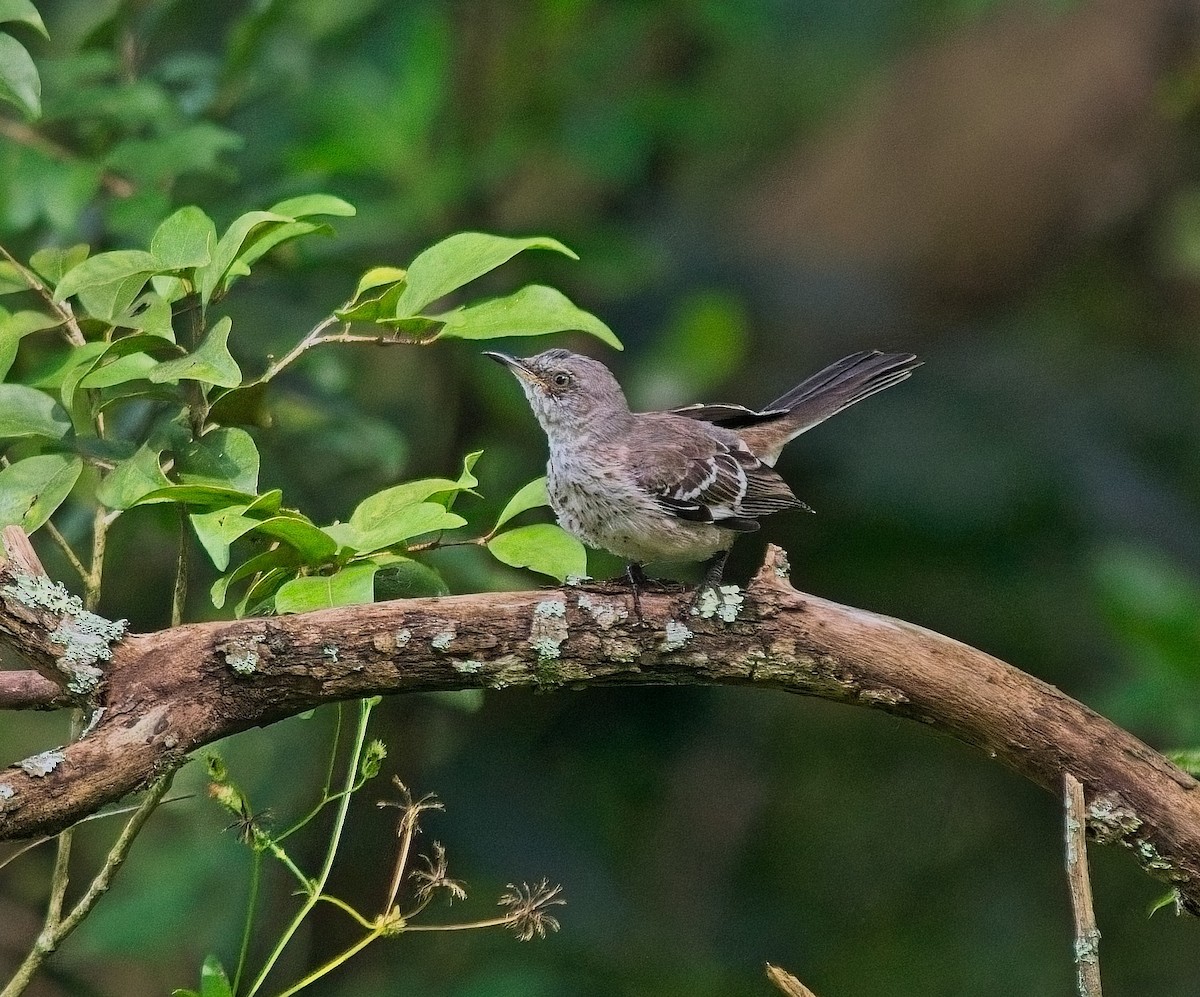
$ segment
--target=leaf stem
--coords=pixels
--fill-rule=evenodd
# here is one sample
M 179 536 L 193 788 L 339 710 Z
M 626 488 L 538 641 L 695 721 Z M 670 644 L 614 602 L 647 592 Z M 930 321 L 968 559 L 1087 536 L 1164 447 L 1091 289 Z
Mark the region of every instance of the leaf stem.
M 82 581 L 86 582 L 89 573 L 65 537 L 52 521 L 48 520 L 44 525 L 53 540 L 63 553 L 72 568 L 79 576 Z

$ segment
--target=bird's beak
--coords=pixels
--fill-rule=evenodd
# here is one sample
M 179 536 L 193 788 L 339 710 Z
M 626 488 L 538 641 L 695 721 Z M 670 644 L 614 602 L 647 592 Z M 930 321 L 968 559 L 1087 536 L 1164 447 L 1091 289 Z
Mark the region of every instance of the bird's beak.
M 491 351 L 484 351 L 483 355 L 488 357 L 508 367 L 513 374 L 523 380 L 531 382 L 540 382 L 540 380 L 522 359 L 501 352 Z

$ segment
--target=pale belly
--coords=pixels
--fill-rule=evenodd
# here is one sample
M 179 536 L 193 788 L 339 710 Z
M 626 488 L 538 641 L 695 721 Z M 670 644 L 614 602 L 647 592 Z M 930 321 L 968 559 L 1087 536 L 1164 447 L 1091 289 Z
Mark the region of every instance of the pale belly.
M 547 468 L 547 489 L 551 505 L 562 528 L 590 546 L 607 550 L 632 562 L 641 563 L 660 560 L 695 561 L 705 560 L 731 546 L 736 533 L 709 524 L 684 521 L 663 511 L 651 497 L 631 484 L 623 484 L 608 471 L 587 472 L 568 465 L 564 467 L 552 458 Z

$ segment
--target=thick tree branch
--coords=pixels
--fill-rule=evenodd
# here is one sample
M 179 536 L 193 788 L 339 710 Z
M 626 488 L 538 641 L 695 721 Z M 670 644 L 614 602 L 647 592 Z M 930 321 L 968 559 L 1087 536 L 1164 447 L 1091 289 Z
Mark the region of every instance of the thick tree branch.
M 81 740 L 0 771 L 0 840 L 48 833 L 65 827 L 173 767 L 184 754 L 222 737 L 328 702 L 373 694 L 476 688 L 710 684 L 754 685 L 879 709 L 941 729 L 998 759 L 1058 797 L 1065 771 L 1073 773 L 1086 787 L 1088 829 L 1095 839 L 1128 846 L 1148 872 L 1175 885 L 1188 909 L 1200 910 L 1200 784 L 1128 733 L 1047 684 L 977 650 L 917 626 L 805 595 L 790 587 L 784 553 L 774 547 L 745 594 L 727 588 L 724 603 L 701 603 L 702 617 L 687 615 L 688 595 L 647 594 L 642 601 L 647 627 L 630 620 L 627 595 L 587 588 L 405 600 L 281 617 L 189 625 L 115 642 L 96 701 L 103 709 Z M 0 575 L 0 632 L 27 654 L 36 628 L 10 620 L 16 583 Z
M 0 671 L 0 710 L 53 709 L 69 705 L 71 699 L 64 695 L 61 686 L 34 670 L 23 671 Z

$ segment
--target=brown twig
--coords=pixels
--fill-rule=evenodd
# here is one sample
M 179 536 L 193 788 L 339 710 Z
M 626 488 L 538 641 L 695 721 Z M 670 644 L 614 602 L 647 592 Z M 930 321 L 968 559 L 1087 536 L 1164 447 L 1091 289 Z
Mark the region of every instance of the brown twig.
M 1100 934 L 1095 919 L 1086 850 L 1086 810 L 1083 784 L 1069 772 L 1064 772 L 1063 779 L 1066 866 L 1074 924 L 1074 953 L 1080 997 L 1101 997 L 1101 983 L 1098 953 Z
M 767 963 L 766 972 L 768 979 L 787 997 L 815 997 L 817 996 L 794 976 L 777 966 Z

